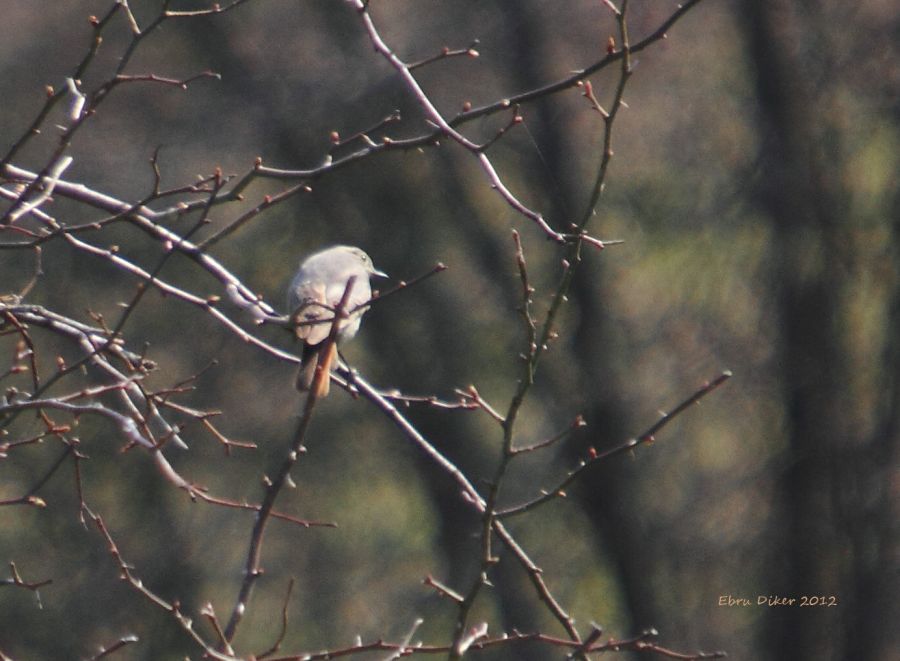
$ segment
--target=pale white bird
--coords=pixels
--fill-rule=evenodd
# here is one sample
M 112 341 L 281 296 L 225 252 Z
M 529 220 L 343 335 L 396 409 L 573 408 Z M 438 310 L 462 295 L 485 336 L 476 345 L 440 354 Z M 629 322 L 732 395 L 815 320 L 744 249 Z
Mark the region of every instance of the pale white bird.
M 330 372 L 336 365 L 337 343 L 332 343 L 326 353 L 320 356 L 330 333 L 335 311 L 341 300 L 350 279 L 355 278 L 345 306 L 348 316 L 338 322 L 337 341 L 342 342 L 351 339 L 357 332 L 366 309 L 364 305 L 372 296 L 370 281 L 371 276 L 388 277 L 375 268 L 369 255 L 359 248 L 341 245 L 326 249 L 309 256 L 302 262 L 291 283 L 288 292 L 288 312 L 296 324 L 295 334 L 304 344 L 296 384 L 297 390 L 308 391 L 312 386 L 317 364 L 321 361 L 325 375 L 316 396 L 325 397 L 330 390 Z

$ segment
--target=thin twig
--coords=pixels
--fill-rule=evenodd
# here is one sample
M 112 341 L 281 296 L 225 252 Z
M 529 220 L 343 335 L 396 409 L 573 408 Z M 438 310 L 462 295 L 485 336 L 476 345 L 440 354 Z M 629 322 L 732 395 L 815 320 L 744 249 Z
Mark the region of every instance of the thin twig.
M 435 62 L 450 58 L 459 57 L 477 58 L 480 54 L 477 49 L 480 42 L 476 38 L 467 48 L 455 49 L 451 49 L 445 46 L 435 55 L 407 64 L 408 68 L 411 70 L 426 66 Z
M 293 576 L 289 581 L 288 585 L 281 609 L 281 626 L 279 634 L 271 647 L 266 651 L 256 656 L 256 659 L 264 659 L 275 654 L 280 648 L 286 636 L 288 625 L 288 607 L 295 582 Z
M 354 379 L 354 383 L 361 394 L 365 397 L 393 422 L 410 441 L 423 452 L 456 482 L 461 491 L 462 500 L 481 514 L 485 514 L 487 503 L 464 473 L 438 450 L 399 412 L 397 408 L 366 381 L 357 375 Z M 541 570 L 529 557 L 523 548 L 519 545 L 500 520 L 494 517 L 492 521 L 493 530 L 526 572 L 540 599 L 573 639 L 580 641 L 572 619 L 553 596 L 543 579 Z
M 649 630 L 633 637 L 618 639 L 612 639 L 602 642 L 595 638 L 588 650 L 582 643 L 542 633 L 531 633 L 511 632 L 492 638 L 483 638 L 472 642 L 470 650 L 475 651 L 496 649 L 507 650 L 507 655 L 521 645 L 534 644 L 541 644 L 560 651 L 569 650 L 576 654 L 632 651 L 651 653 L 665 658 L 683 661 L 696 661 L 725 658 L 726 652 L 678 652 L 662 646 L 652 641 L 659 634 L 654 630 Z M 304 653 L 270 658 L 269 661 L 319 661 L 360 655 L 372 652 L 385 651 L 398 653 L 409 656 L 416 655 L 445 656 L 451 652 L 451 647 L 446 645 L 432 645 L 418 644 L 414 646 L 378 640 L 367 643 L 360 641 L 351 646 L 310 653 Z
M 324 379 L 331 378 L 320 358 L 311 387 L 307 395 L 302 415 L 287 452 L 278 471 L 267 487 L 254 524 L 245 563 L 244 576 L 237 599 L 225 630 L 225 639 L 230 643 L 244 614 L 255 584 L 261 573 L 260 561 L 265 530 L 276 500 L 281 491 L 288 482 L 291 469 L 304 449 L 303 444 L 317 400 L 317 395 Z M 349 278 L 337 308 L 328 337 L 324 340 L 323 349 L 320 354 L 325 355 L 336 342 L 339 324 L 347 314 L 347 304 L 355 278 Z
M 544 440 L 530 445 L 519 447 L 513 447 L 510 451 L 514 454 L 520 454 L 532 452 L 551 446 L 555 444 L 570 434 L 575 430 L 586 426 L 586 423 L 581 415 L 578 415 L 573 422 L 564 429 L 556 434 Z
M 9 561 L 10 573 L 10 578 L 6 579 L 0 579 L 0 586 L 13 586 L 23 588 L 35 592 L 42 587 L 52 583 L 52 579 L 46 579 L 38 581 L 27 581 L 22 578 L 14 562 Z
M 568 474 L 566 478 L 553 488 L 545 490 L 541 496 L 522 504 L 499 511 L 496 514 L 498 518 L 504 518 L 524 513 L 565 494 L 565 489 L 581 476 L 586 471 L 603 461 L 612 457 L 632 450 L 641 444 L 652 442 L 658 432 L 679 415 L 714 391 L 732 376 L 732 372 L 726 370 L 714 379 L 704 385 L 675 407 L 671 412 L 665 413 L 652 425 L 638 436 L 602 453 L 598 453 L 592 449 L 589 458 L 580 462 L 579 466 Z
M 171 614 L 184 632 L 199 645 L 206 655 L 219 661 L 240 661 L 233 654 L 221 652 L 201 637 L 192 624 L 192 620 L 181 611 L 178 602 L 169 602 L 159 596 L 146 586 L 144 582 L 136 576 L 134 568 L 125 561 L 119 549 L 102 518 L 98 515 L 90 513 L 91 519 L 106 541 L 109 552 L 117 564 L 121 578 L 127 581 L 132 588 L 154 605 Z
M 457 603 L 461 603 L 464 600 L 463 596 L 454 591 L 450 588 L 435 579 L 430 574 L 423 580 L 423 584 L 432 588 L 441 595 L 448 598 Z
M 186 90 L 191 82 L 205 78 L 214 78 L 221 81 L 221 74 L 211 71 L 204 71 L 183 79 L 174 79 L 161 76 L 151 73 L 149 74 L 117 75 L 113 80 L 115 84 L 139 82 L 148 82 L 177 87 Z
M 133 644 L 139 642 L 138 636 L 132 634 L 121 637 L 114 643 L 108 647 L 101 647 L 100 651 L 95 656 L 91 657 L 91 661 L 98 661 L 109 656 L 130 644 Z

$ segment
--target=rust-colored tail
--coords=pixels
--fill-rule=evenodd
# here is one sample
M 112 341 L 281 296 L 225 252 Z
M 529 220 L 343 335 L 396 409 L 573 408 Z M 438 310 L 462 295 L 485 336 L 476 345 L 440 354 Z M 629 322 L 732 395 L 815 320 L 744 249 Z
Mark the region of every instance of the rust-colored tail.
M 302 363 L 296 378 L 296 389 L 302 391 L 310 391 L 315 378 L 317 363 L 322 362 L 323 375 L 316 393 L 317 399 L 329 395 L 330 387 L 330 374 L 337 351 L 336 343 L 330 343 L 326 341 L 321 344 L 328 344 L 327 352 L 323 355 L 321 346 L 309 347 L 304 352 Z

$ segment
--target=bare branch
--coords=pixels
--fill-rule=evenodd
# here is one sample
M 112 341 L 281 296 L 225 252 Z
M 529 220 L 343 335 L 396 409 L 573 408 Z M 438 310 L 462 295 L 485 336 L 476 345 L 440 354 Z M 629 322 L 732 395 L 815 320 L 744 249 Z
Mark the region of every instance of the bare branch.
M 616 447 L 601 453 L 592 450 L 588 459 L 581 462 L 577 468 L 570 472 L 566 478 L 555 487 L 544 491 L 543 495 L 529 502 L 497 512 L 499 519 L 524 513 L 538 506 L 556 498 L 564 496 L 566 488 L 586 471 L 601 462 L 612 457 L 632 450 L 641 444 L 652 442 L 658 432 L 676 417 L 719 387 L 733 375 L 730 371 L 724 371 L 717 377 L 700 388 L 674 408 L 671 412 L 663 414 L 658 421 L 640 435 Z
M 10 572 L 10 579 L 0 579 L 0 587 L 5 586 L 13 586 L 23 588 L 32 591 L 36 593 L 38 589 L 53 582 L 52 579 L 46 579 L 39 581 L 27 581 L 22 578 L 14 562 L 9 562 Z
M 94 661 L 105 658 L 111 655 L 130 644 L 133 644 L 139 642 L 139 638 L 135 635 L 127 635 L 120 638 L 114 643 L 108 647 L 102 647 L 96 656 L 91 657 L 91 661 Z
M 429 575 L 423 580 L 423 584 L 433 588 L 441 595 L 446 597 L 457 603 L 461 603 L 464 599 L 463 596 L 454 591 L 445 585 L 439 582 L 430 575 Z
M 257 579 L 261 573 L 260 561 L 265 530 L 276 500 L 284 486 L 290 482 L 290 472 L 301 453 L 305 451 L 303 444 L 321 388 L 322 380 L 331 378 L 330 373 L 323 367 L 322 358 L 336 342 L 338 329 L 341 321 L 348 315 L 347 306 L 355 278 L 351 277 L 347 283 L 337 308 L 328 337 L 325 339 L 311 387 L 308 391 L 303 412 L 287 453 L 275 477 L 268 484 L 252 530 L 250 543 L 245 563 L 244 578 L 234 607 L 225 630 L 225 640 L 230 643 L 243 616 Z
M 207 9 L 178 11 L 174 10 L 165 10 L 165 16 L 169 18 L 194 18 L 224 13 L 233 10 L 249 0 L 230 0 L 232 1 L 224 5 L 217 2 L 211 4 L 213 5 Z
M 426 66 L 435 62 L 450 58 L 459 57 L 477 58 L 480 55 L 477 49 L 480 42 L 476 38 L 467 48 L 457 49 L 451 49 L 448 47 L 443 47 L 438 54 L 420 60 L 407 65 L 410 70 Z
M 487 648 L 514 655 L 519 645 L 538 645 L 558 655 L 587 661 L 588 655 L 627 650 L 678 659 L 718 658 L 719 653 L 684 654 L 656 645 L 654 630 L 629 639 L 603 641 L 599 625 L 582 633 L 528 550 L 513 535 L 502 518 L 523 513 L 558 496 L 590 466 L 644 442 L 731 376 L 726 372 L 656 422 L 641 436 L 599 455 L 595 451 L 553 489 L 506 511 L 499 508 L 514 458 L 548 448 L 585 424 L 580 415 L 566 428 L 540 441 L 520 431 L 519 413 L 531 393 L 541 359 L 559 332 L 557 325 L 585 245 L 600 250 L 616 242 L 593 237 L 587 228 L 601 197 L 611 163 L 613 123 L 622 107 L 633 54 L 655 42 L 699 0 L 687 0 L 645 38 L 631 45 L 627 24 L 628 0 L 602 0 L 618 26 L 602 58 L 556 82 L 473 109 L 470 100 L 452 117 L 438 110 L 446 99 L 425 89 L 417 73 L 447 58 L 478 58 L 477 39 L 466 49 L 441 48 L 435 55 L 409 63 L 392 47 L 371 11 L 381 11 L 367 0 L 348 0 L 368 41 L 423 111 L 428 128 L 409 130 L 397 110 L 368 128 L 330 134 L 330 144 L 308 170 L 266 167 L 259 158 L 241 174 L 227 175 L 220 170 L 164 190 L 158 147 L 151 158 L 145 197 L 121 200 L 64 173 L 81 150 L 87 127 L 118 87 L 140 83 L 203 91 L 194 81 L 220 77 L 209 70 L 183 78 L 159 74 L 172 68 L 152 65 L 136 74 L 131 69 L 141 46 L 161 27 L 196 19 L 205 21 L 249 3 L 245 0 L 198 3 L 190 10 L 173 9 L 174 0 L 164 0 L 151 10 L 134 13 L 128 0 L 113 0 L 107 15 L 90 18 L 90 39 L 83 59 L 51 89 L 32 124 L 0 161 L 0 196 L 6 209 L 0 218 L 1 251 L 33 251 L 35 269 L 0 300 L 0 334 L 11 347 L 9 363 L 0 367 L 0 380 L 6 388 L 0 395 L 0 460 L 15 450 L 15 463 L 49 447 L 51 466 L 32 470 L 32 481 L 0 505 L 47 506 L 38 494 L 71 458 L 75 491 L 67 493 L 83 524 L 88 516 L 102 536 L 124 582 L 192 639 L 204 658 L 238 659 L 233 643 L 263 572 L 263 549 L 272 519 L 303 527 L 335 527 L 335 523 L 304 518 L 274 509 L 304 448 L 321 385 L 331 378 L 372 404 L 429 461 L 452 480 L 461 500 L 480 521 L 480 542 L 471 567 L 477 574 L 467 586 L 451 588 L 428 575 L 422 583 L 449 601 L 454 629 L 435 645 L 413 642 L 421 622 L 418 618 L 399 642 L 378 641 L 278 658 L 322 659 L 382 652 L 392 659 L 430 653 L 456 659 Z M 136 313 L 148 312 L 151 288 L 194 316 L 178 322 L 212 321 L 220 340 L 239 341 L 278 361 L 298 362 L 297 356 L 265 340 L 263 325 L 290 327 L 294 320 L 276 309 L 226 265 L 234 254 L 223 246 L 222 261 L 210 251 L 278 205 L 310 192 L 315 181 L 383 153 L 434 148 L 447 141 L 480 168 L 481 186 L 536 228 L 563 264 L 547 308 L 535 313 L 533 282 L 544 282 L 543 274 L 531 272 L 519 231 L 513 231 L 524 335 L 518 384 L 513 383 L 505 409 L 487 401 L 474 386 L 447 398 L 377 390 L 339 359 L 335 374 L 318 362 L 313 384 L 274 476 L 264 476 L 261 498 L 254 502 L 213 494 L 178 472 L 208 457 L 188 453 L 170 461 L 169 443 L 185 447 L 190 432 L 203 431 L 239 462 L 257 443 L 234 440 L 212 420 L 221 412 L 205 398 L 203 369 L 185 368 L 169 380 L 147 356 L 151 344 L 141 347 Z M 127 562 L 104 521 L 85 501 L 94 477 L 76 432 L 93 429 L 98 418 L 113 424 L 126 449 L 146 453 L 164 479 L 195 502 L 254 514 L 229 620 L 221 622 L 210 601 L 198 611 L 206 633 L 200 633 L 177 599 L 164 598 L 145 585 Z M 604 142 L 584 214 L 574 218 L 546 218 L 541 210 L 546 202 L 522 200 L 523 179 L 493 158 L 497 144 L 523 121 L 523 105 L 580 86 Z M 480 409 L 499 425 L 493 474 L 479 482 L 450 460 L 399 411 L 421 403 L 439 412 Z M 91 301 L 86 323 L 22 299 L 47 300 L 42 259 L 59 254 L 114 270 L 118 285 L 129 287 L 117 309 L 112 301 Z M 498 578 L 496 544 L 507 550 L 503 560 L 521 568 L 532 587 L 531 601 L 559 624 L 560 638 L 540 631 L 497 633 L 495 621 L 475 619 L 488 588 Z M 328 318 L 327 348 L 335 347 L 343 318 L 425 280 L 447 268 L 441 264 L 348 310 L 351 280 Z M 280 625 L 268 650 L 250 657 L 275 659 L 290 634 L 288 611 L 295 582 L 291 577 L 280 610 Z M 499 113 L 498 130 L 481 144 L 462 131 L 469 122 Z M 590 76 L 619 65 L 615 86 L 597 98 Z M 0 584 L 34 590 L 50 582 L 26 582 L 11 562 L 11 577 Z M 127 634 L 92 657 L 105 658 L 139 640 Z M 155 346 L 161 368 L 169 369 L 173 358 Z M 214 209 L 239 208 L 230 218 L 214 217 Z M 273 189 L 246 199 L 254 183 Z M 100 45 L 118 50 L 97 59 Z M 47 139 L 32 141 L 43 130 Z M 324 126 L 345 127 L 340 120 Z
M 91 518 L 106 541 L 109 552 L 118 566 L 121 578 L 127 581 L 133 589 L 154 605 L 165 611 L 169 612 L 180 627 L 203 651 L 208 656 L 219 661 L 240 661 L 231 654 L 220 652 L 200 636 L 193 626 L 191 618 L 187 617 L 180 609 L 180 605 L 176 602 L 170 603 L 153 592 L 135 575 L 133 567 L 126 563 L 118 547 L 114 541 L 102 518 L 98 515 L 90 514 Z
M 163 85 L 174 86 L 186 90 L 191 82 L 204 78 L 213 78 L 217 80 L 221 80 L 221 74 L 210 71 L 204 71 L 183 79 L 176 79 L 159 76 L 153 73 L 128 75 L 120 74 L 116 76 L 113 80 L 116 84 L 126 83 L 143 82 L 158 83 Z
M 294 586 L 295 581 L 292 577 L 288 584 L 281 611 L 281 628 L 278 636 L 272 646 L 266 651 L 256 656 L 257 659 L 264 659 L 273 655 L 279 650 L 284 640 L 288 627 L 288 607 L 290 599 Z
M 570 425 L 555 435 L 543 441 L 531 445 L 520 447 L 515 447 L 511 450 L 513 454 L 527 453 L 536 451 L 553 445 L 572 433 L 575 430 L 586 426 L 586 423 L 581 415 L 578 415 Z

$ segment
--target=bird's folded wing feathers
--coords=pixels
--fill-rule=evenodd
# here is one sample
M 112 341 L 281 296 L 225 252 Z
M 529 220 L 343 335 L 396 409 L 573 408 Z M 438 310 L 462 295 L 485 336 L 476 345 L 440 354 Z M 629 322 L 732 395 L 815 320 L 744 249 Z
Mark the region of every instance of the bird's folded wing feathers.
M 330 331 L 334 310 L 340 302 L 346 288 L 346 282 L 328 287 L 322 281 L 305 281 L 298 284 L 293 291 L 297 301 L 295 317 L 299 323 L 296 332 L 297 337 L 314 346 L 326 339 Z M 366 303 L 371 296 L 367 281 L 363 283 L 355 282 L 348 298 L 346 312 L 351 312 L 360 305 Z M 348 318 L 340 322 L 339 329 L 344 330 L 348 325 L 352 327 L 351 335 L 358 326 L 362 310 L 357 310 Z
M 292 293 L 296 296 L 297 305 L 294 313 L 297 321 L 296 332 L 297 337 L 312 345 L 317 344 L 325 339 L 329 334 L 333 313 L 326 295 L 325 283 L 305 281 L 298 284 Z M 312 323 L 318 321 L 321 323 Z

